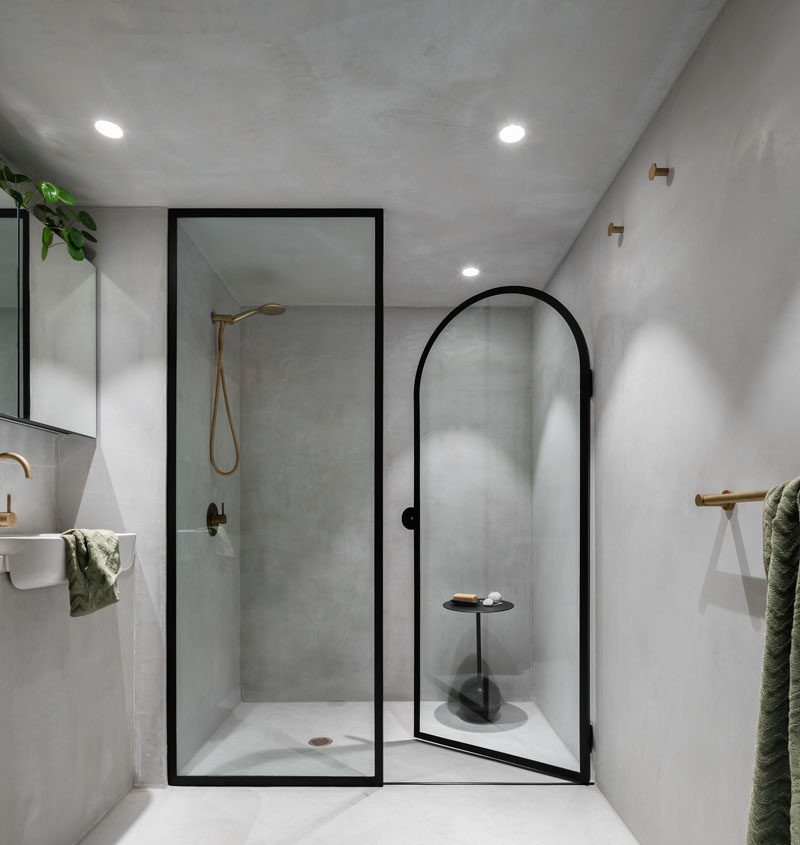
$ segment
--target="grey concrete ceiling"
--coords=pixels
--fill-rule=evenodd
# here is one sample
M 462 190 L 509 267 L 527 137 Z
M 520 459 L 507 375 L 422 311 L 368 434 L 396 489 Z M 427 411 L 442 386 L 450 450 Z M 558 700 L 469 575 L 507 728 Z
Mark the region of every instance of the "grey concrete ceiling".
M 544 285 L 723 4 L 722 0 L 157 0 L 28 0 L 3 3 L 0 22 L 0 150 L 29 170 L 67 184 L 84 204 L 198 206 L 382 207 L 386 209 L 386 302 L 395 305 L 452 305 L 479 289 L 503 283 Z M 118 121 L 128 133 L 121 142 L 106 141 L 92 129 L 98 116 Z M 496 140 L 498 128 L 511 120 L 527 127 L 527 139 L 514 147 Z M 483 274 L 469 281 L 458 274 L 464 263 L 479 264 Z

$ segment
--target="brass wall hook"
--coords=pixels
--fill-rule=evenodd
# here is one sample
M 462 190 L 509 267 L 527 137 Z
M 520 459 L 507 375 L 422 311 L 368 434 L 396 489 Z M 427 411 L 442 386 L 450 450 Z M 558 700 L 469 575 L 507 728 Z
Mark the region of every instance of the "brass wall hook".
M 612 223 L 609 223 L 607 231 L 608 236 L 610 237 L 614 234 L 624 234 L 624 226 L 616 225 Z
M 659 167 L 656 163 L 652 163 L 649 169 L 648 178 L 652 182 L 656 176 L 668 177 L 670 172 L 670 167 Z

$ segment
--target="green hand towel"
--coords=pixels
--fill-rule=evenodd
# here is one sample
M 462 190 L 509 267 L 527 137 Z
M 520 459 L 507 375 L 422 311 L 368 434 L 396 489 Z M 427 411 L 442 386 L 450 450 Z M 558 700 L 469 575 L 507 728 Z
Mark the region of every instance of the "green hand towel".
M 98 530 L 72 529 L 62 534 L 66 547 L 66 567 L 69 586 L 70 606 L 70 617 L 77 617 L 86 615 L 119 601 L 119 593 L 116 582 L 120 567 L 119 543 L 116 534 L 110 531 Z
M 800 845 L 800 582 L 798 578 L 800 567 L 800 478 L 777 486 L 768 492 L 764 503 L 763 526 L 764 563 L 767 576 L 766 628 L 755 766 L 747 838 L 748 845 Z

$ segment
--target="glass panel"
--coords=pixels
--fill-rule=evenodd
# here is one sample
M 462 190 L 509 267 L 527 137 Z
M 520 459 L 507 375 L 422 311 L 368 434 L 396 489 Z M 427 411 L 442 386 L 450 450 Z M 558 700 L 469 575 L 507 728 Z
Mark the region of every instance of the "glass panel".
M 375 525 L 375 220 L 370 217 L 182 217 L 177 233 L 176 492 L 176 766 L 178 776 L 364 778 L 376 775 L 374 567 Z M 240 447 L 240 467 L 231 475 L 217 474 L 209 461 L 209 435 L 217 375 L 218 323 L 212 325 L 211 313 L 234 316 L 267 303 L 282 304 L 225 326 L 223 358 L 228 399 Z M 235 467 L 236 453 L 220 387 L 214 446 L 216 463 L 225 473 Z M 207 508 L 224 503 L 226 521 L 212 537 L 207 530 Z
M 580 771 L 579 539 L 580 373 L 577 345 L 566 322 L 552 307 L 529 296 L 502 294 L 479 301 L 453 318 L 433 344 L 423 370 L 419 395 L 420 429 L 420 560 L 420 733 L 498 757 Z M 482 600 L 495 590 L 503 596 L 499 604 L 455 605 L 450 601 L 455 593 L 476 594 Z

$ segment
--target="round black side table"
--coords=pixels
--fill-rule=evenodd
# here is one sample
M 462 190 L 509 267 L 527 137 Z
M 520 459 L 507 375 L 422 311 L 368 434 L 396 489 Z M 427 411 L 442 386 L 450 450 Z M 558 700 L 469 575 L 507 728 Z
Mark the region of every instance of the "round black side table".
M 444 608 L 455 612 L 475 614 L 476 618 L 476 633 L 477 655 L 476 674 L 462 683 L 458 696 L 459 706 L 459 713 L 466 721 L 493 721 L 498 714 L 503 701 L 498 687 L 483 671 L 481 648 L 481 615 L 485 613 L 494 613 L 507 611 L 515 607 L 512 602 L 504 600 L 491 606 L 485 606 L 479 601 L 476 605 L 456 603 L 450 600 L 443 603 Z

